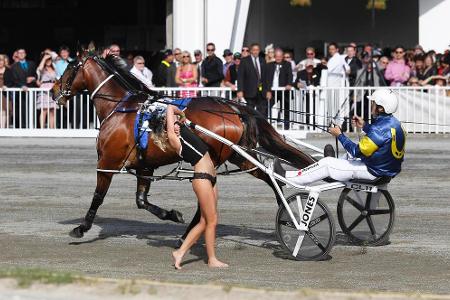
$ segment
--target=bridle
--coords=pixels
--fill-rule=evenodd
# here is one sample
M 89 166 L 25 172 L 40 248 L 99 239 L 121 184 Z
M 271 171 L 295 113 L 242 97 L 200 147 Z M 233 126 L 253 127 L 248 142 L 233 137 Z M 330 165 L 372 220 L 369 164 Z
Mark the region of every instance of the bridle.
M 72 94 L 71 87 L 79 70 L 83 65 L 84 63 L 84 59 L 83 61 L 79 61 L 73 66 L 69 64 L 69 67 L 74 69 L 73 70 L 65 84 L 55 96 L 53 100 L 59 104 L 60 99 L 64 97 L 69 98 L 73 97 L 74 95 Z
M 67 80 L 65 84 L 56 95 L 54 99 L 59 104 L 59 100 L 64 97 L 69 98 L 73 97 L 74 95 L 71 90 L 72 85 L 79 70 L 90 57 L 98 64 L 103 68 L 103 65 L 99 63 L 99 58 L 96 56 L 87 56 L 70 67 L 72 68 L 72 72 Z M 96 95 L 101 95 L 97 93 L 105 84 L 117 74 L 117 72 L 113 72 L 100 83 L 94 90 L 90 96 L 90 100 L 93 101 Z M 112 102 L 117 102 L 116 100 Z
M 90 96 L 90 100 L 94 101 L 96 97 L 99 98 L 105 99 L 111 102 L 119 102 L 121 101 L 111 100 L 112 96 L 108 95 L 100 94 L 98 92 L 108 81 L 114 77 L 119 81 L 126 91 L 130 93 L 135 95 L 144 94 L 148 97 L 152 96 L 137 90 L 126 81 L 122 76 L 122 75 L 102 61 L 100 57 L 90 55 L 85 57 L 74 65 L 70 66 L 73 71 L 70 75 L 65 84 L 55 96 L 54 100 L 58 103 L 61 98 L 65 97 L 69 98 L 75 96 L 71 91 L 72 84 L 79 70 L 85 63 L 89 58 L 93 59 L 96 64 L 100 66 L 103 70 L 110 74 L 94 89 Z

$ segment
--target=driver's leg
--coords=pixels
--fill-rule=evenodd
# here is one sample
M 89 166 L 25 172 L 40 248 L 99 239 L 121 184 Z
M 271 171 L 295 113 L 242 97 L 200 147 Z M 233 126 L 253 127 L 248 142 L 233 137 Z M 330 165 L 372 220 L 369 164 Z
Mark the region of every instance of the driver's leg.
M 286 171 L 286 178 L 295 183 L 301 185 L 305 185 L 330 177 L 335 180 L 340 181 L 347 181 L 353 179 L 375 179 L 375 177 L 368 172 L 364 163 L 360 161 L 351 161 L 344 159 L 340 159 L 332 157 L 325 157 L 316 163 L 298 171 Z

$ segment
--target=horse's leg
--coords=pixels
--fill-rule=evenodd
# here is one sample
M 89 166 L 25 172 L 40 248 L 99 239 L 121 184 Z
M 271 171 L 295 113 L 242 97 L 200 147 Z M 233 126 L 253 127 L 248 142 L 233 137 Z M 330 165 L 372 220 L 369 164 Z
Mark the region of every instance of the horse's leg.
M 136 202 L 138 209 L 144 209 L 150 212 L 156 216 L 160 219 L 165 220 L 170 220 L 174 222 L 180 223 L 184 223 L 182 215 L 179 211 L 174 210 L 168 211 L 148 202 L 147 197 L 149 190 L 150 190 L 151 180 L 144 177 L 153 175 L 153 170 L 147 170 L 145 171 L 137 171 L 137 181 Z
M 113 174 L 111 173 L 97 172 L 97 184 L 92 201 L 91 205 L 84 219 L 83 223 L 79 226 L 73 229 L 70 233 L 71 237 L 79 238 L 83 237 L 84 233 L 88 231 L 91 227 L 99 207 L 103 202 L 103 200 L 109 188 L 112 178 Z
M 192 220 L 186 229 L 186 230 L 182 237 L 177 240 L 177 244 L 176 247 L 179 248 L 182 244 L 189 233 L 199 222 L 200 221 L 201 213 L 199 204 L 198 203 L 196 212 Z

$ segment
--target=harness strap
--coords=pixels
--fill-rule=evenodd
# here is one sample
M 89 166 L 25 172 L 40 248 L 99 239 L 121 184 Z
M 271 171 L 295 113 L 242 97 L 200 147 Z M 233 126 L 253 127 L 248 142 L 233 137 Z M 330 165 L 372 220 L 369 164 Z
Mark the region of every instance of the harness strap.
M 211 174 L 203 172 L 194 172 L 193 175 L 192 179 L 190 179 L 191 183 L 193 180 L 200 179 L 205 179 L 210 181 L 213 187 L 215 186 L 217 181 L 217 177 L 216 176 L 212 176 Z
M 90 99 L 94 99 L 94 98 L 97 93 L 111 78 L 115 76 L 115 74 L 110 74 L 112 75 L 109 75 L 106 79 L 102 81 L 92 93 L 90 97 Z

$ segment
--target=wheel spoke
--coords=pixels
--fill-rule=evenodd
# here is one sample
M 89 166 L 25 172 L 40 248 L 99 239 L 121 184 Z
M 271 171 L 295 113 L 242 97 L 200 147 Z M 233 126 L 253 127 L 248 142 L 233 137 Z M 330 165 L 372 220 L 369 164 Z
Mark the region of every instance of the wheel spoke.
M 368 216 L 370 215 L 366 216 L 366 219 L 370 230 L 372 235 L 376 238 L 376 231 L 374 225 L 370 216 Z
M 322 215 L 318 217 L 313 220 L 311 220 L 308 227 L 309 229 L 315 226 L 324 220 L 328 218 L 328 215 L 326 214 L 322 214 Z
M 315 244 L 323 251 L 321 252 L 325 252 L 326 251 L 325 247 L 321 244 L 317 237 L 310 231 L 308 231 L 307 234 L 308 236 L 314 243 Z
M 352 231 L 365 217 L 366 216 L 361 215 L 348 227 L 348 231 Z
M 279 224 L 284 226 L 296 229 L 296 228 L 292 221 L 279 220 Z
M 368 210 L 368 215 L 375 215 L 386 214 L 390 214 L 391 212 L 391 210 L 389 209 L 375 209 L 373 210 Z
M 346 199 L 347 201 L 357 209 L 360 211 L 364 210 L 364 207 L 361 205 L 356 201 L 349 196 L 347 194 Z
M 298 238 L 292 254 L 295 257 L 297 257 L 299 251 L 303 242 L 304 236 L 305 236 L 305 232 L 303 232 L 305 231 L 301 232 Z
M 365 208 L 366 210 L 370 208 L 370 203 L 372 199 L 372 193 L 368 192 L 370 193 L 367 193 Z

